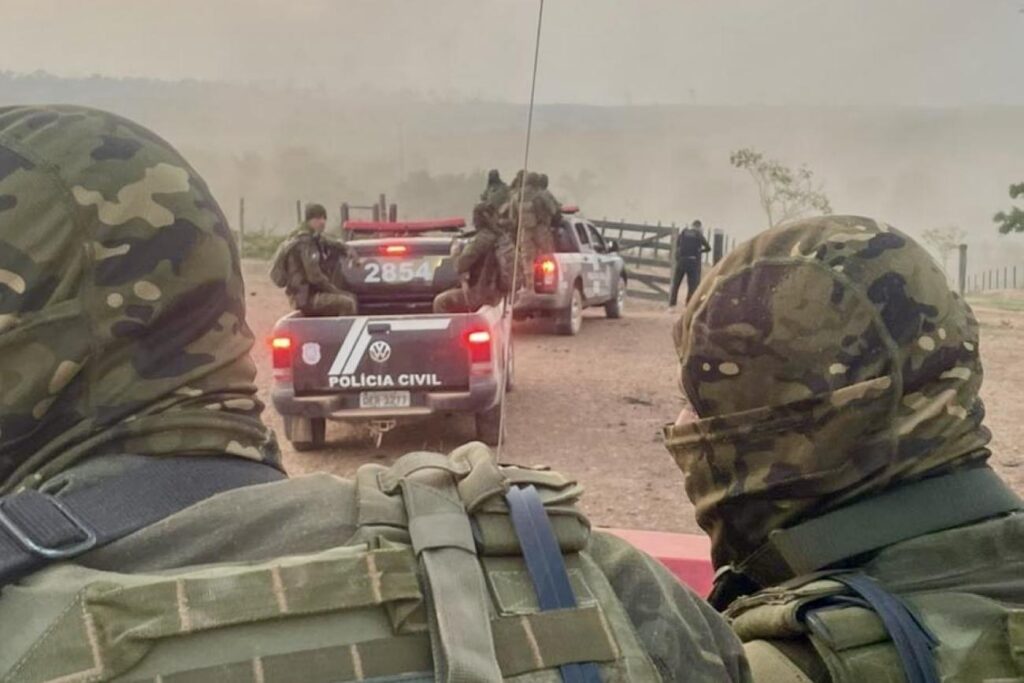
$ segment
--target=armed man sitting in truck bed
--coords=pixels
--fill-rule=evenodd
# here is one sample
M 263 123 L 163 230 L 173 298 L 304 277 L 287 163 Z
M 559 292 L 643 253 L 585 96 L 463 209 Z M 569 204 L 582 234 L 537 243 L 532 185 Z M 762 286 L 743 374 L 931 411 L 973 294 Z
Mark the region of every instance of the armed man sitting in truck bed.
M 326 209 L 320 204 L 311 204 L 306 207 L 305 220 L 278 249 L 271 271 L 271 279 L 280 286 L 284 286 L 292 307 L 307 316 L 337 316 L 354 314 L 358 306 L 357 297 L 341 288 L 332 278 L 337 268 L 337 259 L 351 255 L 347 246 L 339 240 L 323 234 L 326 224 Z
M 473 220 L 476 231 L 469 242 L 456 253 L 460 243 L 454 242 L 453 252 L 455 267 L 461 278 L 461 285 L 442 292 L 434 299 L 433 308 L 435 313 L 473 312 L 485 305 L 495 305 L 511 291 L 513 270 L 515 266 L 515 245 L 508 233 L 499 226 L 499 217 L 496 208 L 488 202 L 481 202 L 474 207 Z

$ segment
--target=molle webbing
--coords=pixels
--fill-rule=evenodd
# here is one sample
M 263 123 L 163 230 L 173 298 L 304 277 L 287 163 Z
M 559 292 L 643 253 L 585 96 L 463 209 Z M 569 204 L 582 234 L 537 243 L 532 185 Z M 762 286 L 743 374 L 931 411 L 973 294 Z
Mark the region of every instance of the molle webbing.
M 533 486 L 511 488 L 506 495 L 512 521 L 522 549 L 522 554 L 535 590 L 540 608 L 546 612 L 576 608 L 577 602 L 563 557 L 542 502 Z M 601 677 L 594 662 L 565 664 L 559 668 L 564 683 L 600 683 Z M 579 634 L 568 632 L 563 637 L 568 640 L 578 638 Z
M 485 447 L 478 445 L 457 450 L 449 457 L 434 453 L 413 453 L 402 457 L 390 468 L 373 464 L 361 466 L 356 474 L 357 490 L 356 520 L 360 538 L 368 539 L 381 534 L 400 539 L 409 528 L 408 516 L 399 491 L 401 477 L 433 466 L 455 477 L 458 495 L 471 518 L 477 553 L 481 556 L 520 555 L 519 541 L 510 519 L 504 496 L 510 486 L 534 486 L 543 502 L 561 549 L 565 553 L 578 552 L 585 548 L 590 536 L 589 522 L 575 506 L 583 491 L 578 483 L 558 473 L 545 470 L 498 465 Z
M 739 566 L 738 571 L 766 587 L 834 565 L 844 560 L 913 538 L 972 523 L 1024 508 L 1021 498 L 1005 485 L 996 473 L 986 466 L 960 471 L 915 482 L 822 515 L 796 526 L 771 532 L 767 542 Z
M 365 641 L 355 644 L 268 656 L 221 666 L 186 671 L 149 679 L 138 679 L 135 683 L 293 683 L 296 671 L 302 670 L 302 683 L 335 683 L 339 681 L 364 680 L 402 675 L 402 681 L 435 681 L 429 636 L 423 633 Z M 507 678 L 581 661 L 613 662 L 620 653 L 605 626 L 598 606 L 579 609 L 542 613 L 496 619 L 492 624 L 501 676 Z M 564 638 L 568 632 L 578 637 Z
M 446 457 L 429 453 L 417 453 L 402 459 L 391 472 L 383 473 L 380 479 L 384 493 L 395 493 L 400 487 L 409 523 L 409 535 L 423 571 L 429 617 L 435 677 L 439 681 L 450 683 L 465 681 L 496 681 L 501 679 L 488 610 L 490 602 L 482 569 L 478 560 L 470 519 L 458 494 L 452 465 Z
M 10 670 L 2 682 L 15 681 L 86 680 L 107 681 L 125 673 L 141 661 L 160 640 L 251 623 L 385 605 L 416 604 L 422 601 L 413 555 L 405 548 L 366 551 L 356 547 L 343 547 L 312 556 L 294 556 L 259 565 L 215 567 L 129 585 L 101 581 L 88 585 L 20 662 Z

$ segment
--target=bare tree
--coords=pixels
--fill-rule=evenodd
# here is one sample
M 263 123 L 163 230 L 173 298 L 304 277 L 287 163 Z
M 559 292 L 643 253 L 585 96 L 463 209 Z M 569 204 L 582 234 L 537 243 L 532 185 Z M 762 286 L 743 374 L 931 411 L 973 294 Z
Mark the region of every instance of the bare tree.
M 760 204 L 766 215 L 770 227 L 812 213 L 823 214 L 832 213 L 831 205 L 820 184 L 815 183 L 813 173 L 805 165 L 794 170 L 775 159 L 766 158 L 764 154 L 752 148 L 744 148 L 733 152 L 730 156 L 730 162 L 734 167 L 747 171 L 756 184 Z
M 945 227 L 927 229 L 922 235 L 924 242 L 933 248 L 938 255 L 944 272 L 949 278 L 948 263 L 950 256 L 966 238 L 966 232 L 956 226 L 947 226 Z
M 1004 234 L 1015 232 L 1024 232 L 1024 211 L 1019 207 L 1014 206 L 1007 212 L 1001 211 L 995 214 L 994 221 L 998 224 L 1000 232 Z M 1024 182 L 1010 186 L 1009 191 L 1011 199 L 1015 199 L 1024 196 Z

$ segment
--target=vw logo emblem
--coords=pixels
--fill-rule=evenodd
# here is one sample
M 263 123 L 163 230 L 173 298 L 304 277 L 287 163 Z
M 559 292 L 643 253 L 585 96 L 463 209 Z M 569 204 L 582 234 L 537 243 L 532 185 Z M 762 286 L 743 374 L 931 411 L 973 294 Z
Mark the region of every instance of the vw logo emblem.
M 385 341 L 374 341 L 369 348 L 369 353 L 370 359 L 378 363 L 384 363 L 391 357 L 392 350 L 389 344 Z

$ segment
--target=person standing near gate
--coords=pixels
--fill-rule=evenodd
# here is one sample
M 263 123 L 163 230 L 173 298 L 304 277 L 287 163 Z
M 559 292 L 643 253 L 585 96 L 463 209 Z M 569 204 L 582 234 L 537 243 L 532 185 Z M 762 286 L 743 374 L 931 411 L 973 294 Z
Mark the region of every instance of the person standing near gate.
M 675 254 L 675 262 L 672 286 L 670 294 L 669 308 L 673 308 L 677 305 L 678 291 L 685 276 L 688 288 L 686 301 L 689 301 L 700 282 L 702 261 L 703 254 L 711 251 L 711 247 L 703 233 L 700 219 L 693 221 L 690 227 L 685 228 L 677 235 Z

